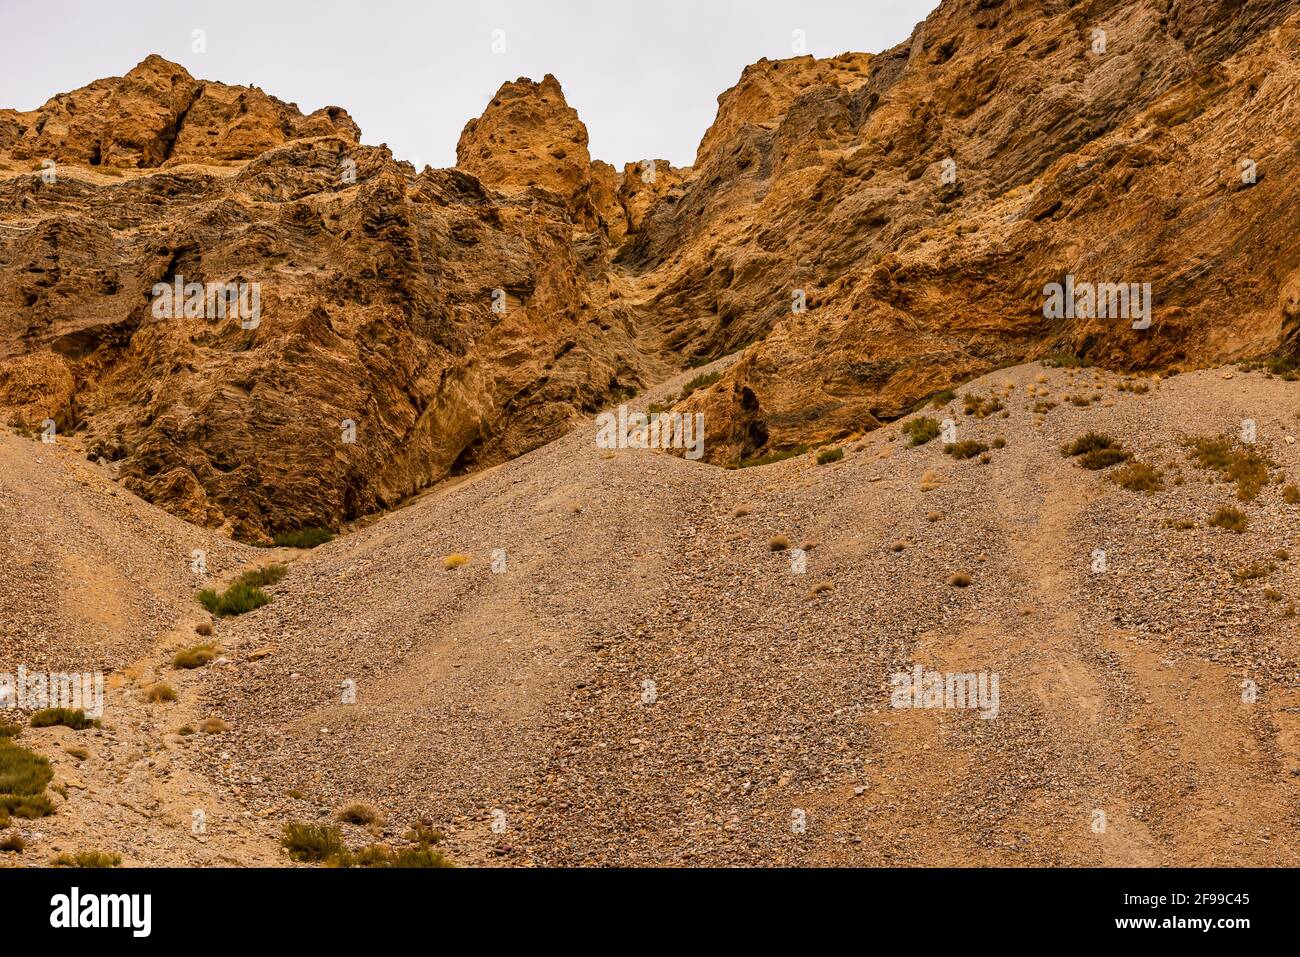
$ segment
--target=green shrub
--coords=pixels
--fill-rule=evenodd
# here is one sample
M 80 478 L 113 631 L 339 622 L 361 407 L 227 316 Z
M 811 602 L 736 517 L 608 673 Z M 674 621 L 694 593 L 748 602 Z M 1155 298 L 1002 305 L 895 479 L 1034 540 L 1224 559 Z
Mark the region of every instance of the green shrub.
M 270 564 L 242 574 L 234 582 L 234 586 L 243 585 L 254 588 L 273 586 L 282 581 L 287 574 L 288 570 L 287 566 L 283 564 Z
M 43 792 L 53 776 L 49 761 L 44 757 L 12 743 L 10 737 L 0 738 L 0 818 L 7 820 L 10 815 L 27 819 L 34 819 L 50 815 L 54 812 L 54 804 Z
M 0 795 L 10 795 L 23 796 L 40 794 L 48 784 L 53 775 L 48 759 L 16 745 L 4 738 L 0 743 Z
M 1205 437 L 1192 437 L 1186 441 L 1191 448 L 1190 456 L 1198 467 L 1217 472 L 1222 480 L 1236 483 L 1238 499 L 1246 502 L 1253 501 L 1268 482 L 1269 471 L 1273 464 L 1262 452 L 1251 446 L 1245 446 L 1228 437 L 1209 438 Z
M 275 546 L 303 549 L 313 549 L 332 540 L 337 536 L 331 531 L 322 527 L 309 526 L 295 531 L 285 531 L 277 533 L 274 537 Z
M 287 849 L 292 860 L 300 862 L 321 862 L 346 852 L 338 827 L 300 823 L 284 824 L 281 840 L 281 845 Z
M 818 465 L 824 465 L 839 461 L 844 458 L 844 451 L 842 447 L 820 451 L 817 457 L 817 461 Z
M 220 594 L 214 589 L 204 589 L 197 594 L 198 599 L 208 612 L 218 617 L 230 617 L 245 614 L 271 602 L 271 597 L 259 587 L 238 581 Z
M 57 726 L 65 726 L 75 730 L 83 730 L 90 727 L 101 727 L 101 722 L 97 719 L 88 718 L 82 709 L 48 708 L 33 712 L 30 720 L 31 726 L 35 728 Z
M 930 404 L 932 408 L 939 408 L 951 402 L 956 397 L 956 393 L 954 389 L 948 388 L 935 393 L 930 400 Z
M 722 371 L 715 371 L 715 372 L 704 374 L 694 378 L 687 383 L 680 394 L 680 399 L 684 400 L 696 391 L 700 389 L 705 388 L 719 381 L 722 375 Z
M 902 428 L 904 432 L 910 436 L 909 446 L 914 447 L 926 444 L 939 436 L 940 432 L 940 423 L 934 419 L 929 417 L 921 417 L 907 422 Z

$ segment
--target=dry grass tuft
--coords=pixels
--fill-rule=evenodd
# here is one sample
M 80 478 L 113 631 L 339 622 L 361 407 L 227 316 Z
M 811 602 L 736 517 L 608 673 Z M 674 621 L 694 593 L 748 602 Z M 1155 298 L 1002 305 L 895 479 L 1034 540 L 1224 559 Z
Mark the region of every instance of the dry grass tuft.
M 115 853 L 91 850 L 72 853 L 62 853 L 51 859 L 50 867 L 93 868 L 109 868 L 121 866 L 121 856 Z
M 1208 520 L 1209 526 L 1221 528 L 1240 534 L 1245 532 L 1249 523 L 1247 515 L 1236 508 L 1230 507 L 1224 507 L 1217 510 Z
M 1149 465 L 1138 461 L 1133 461 L 1121 468 L 1106 476 L 1109 480 L 1128 490 L 1148 495 L 1164 490 L 1163 473 Z
M 151 685 L 145 689 L 145 700 L 151 703 L 157 703 L 174 702 L 177 696 L 175 690 L 168 684 L 160 682 Z
M 353 802 L 339 809 L 336 813 L 336 817 L 339 821 L 356 825 L 363 825 L 382 824 L 382 817 L 374 808 L 367 804 L 359 802 Z
M 467 564 L 471 561 L 471 556 L 461 553 L 455 553 L 444 558 L 443 565 L 444 570 L 453 570 L 461 567 Z
M 790 546 L 790 540 L 784 535 L 775 535 L 769 541 L 768 546 L 770 551 L 775 552 L 779 552 L 787 550 Z
M 182 650 L 175 655 L 172 661 L 173 668 L 187 670 L 193 670 L 208 664 L 217 657 L 218 649 L 214 643 L 205 643 Z

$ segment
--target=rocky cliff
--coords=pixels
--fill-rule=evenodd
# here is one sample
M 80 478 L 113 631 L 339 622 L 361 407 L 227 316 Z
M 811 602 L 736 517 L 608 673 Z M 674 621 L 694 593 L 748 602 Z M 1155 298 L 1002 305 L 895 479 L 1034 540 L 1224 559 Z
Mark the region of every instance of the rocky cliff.
M 253 539 L 306 524 L 334 525 L 393 504 L 441 478 L 513 457 L 551 439 L 586 414 L 683 366 L 745 350 L 720 380 L 682 405 L 706 413 L 706 457 L 719 465 L 784 448 L 834 441 L 900 416 L 931 393 L 1000 366 L 1055 353 L 1123 369 L 1190 367 L 1294 348 L 1300 314 L 1300 238 L 1297 234 L 1300 16 L 1297 0 L 946 0 L 901 46 L 883 53 L 757 62 L 725 94 L 691 168 L 649 159 L 618 169 L 590 157 L 585 128 L 554 77 L 508 82 L 460 136 L 457 169 L 420 172 L 361 140 L 348 114 L 334 106 L 308 115 L 257 90 L 201 81 L 158 57 L 28 112 L 0 114 L 0 413 L 31 428 L 48 419 L 118 465 L 129 488 L 187 518 Z M 157 288 L 182 282 L 258 288 L 260 321 L 200 309 L 157 316 Z M 1062 309 L 1045 308 L 1053 285 L 1074 292 Z
M 573 243 L 575 194 L 558 192 L 559 176 L 539 177 L 538 187 L 500 193 L 460 169 L 417 172 L 381 147 L 363 147 L 347 114 L 333 107 L 308 116 L 255 90 L 197 81 L 179 67 L 152 56 L 126 75 L 55 98 L 32 114 L 0 114 L 4 153 L 0 153 L 0 298 L 10 306 L 0 319 L 0 404 L 8 420 L 34 429 L 47 420 L 85 444 L 89 454 L 117 462 L 126 487 L 186 518 L 255 540 L 305 525 L 331 526 L 386 507 L 447 476 L 515 457 L 564 431 L 574 419 L 645 383 L 632 314 L 602 289 L 600 303 L 587 303 L 604 261 Z M 257 295 L 258 316 L 207 292 L 211 283 Z M 570 128 L 576 157 L 587 136 L 579 124 Z M 191 310 L 184 308 L 189 283 L 203 287 Z M 180 290 L 174 309 L 158 298 Z

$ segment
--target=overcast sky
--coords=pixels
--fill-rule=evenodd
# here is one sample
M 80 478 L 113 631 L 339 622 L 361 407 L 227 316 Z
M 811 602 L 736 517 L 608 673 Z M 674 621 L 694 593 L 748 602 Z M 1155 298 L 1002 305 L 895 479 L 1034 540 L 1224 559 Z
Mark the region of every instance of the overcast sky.
M 745 65 L 760 59 L 794 56 L 795 31 L 801 31 L 807 52 L 822 58 L 850 50 L 878 53 L 904 40 L 939 0 L 442 0 L 111 0 L 0 0 L 0 18 L 7 40 L 0 64 L 0 106 L 27 110 L 100 77 L 122 75 L 151 52 L 180 63 L 198 78 L 258 87 L 309 112 L 329 104 L 345 107 L 358 123 L 367 144 L 387 143 L 397 158 L 437 167 L 454 165 L 456 141 L 466 121 L 479 115 L 502 82 L 554 73 L 589 130 L 592 156 L 618 164 L 654 157 L 688 166 L 716 111 L 716 96 L 735 83 Z M 194 51 L 195 30 L 204 30 L 205 52 Z

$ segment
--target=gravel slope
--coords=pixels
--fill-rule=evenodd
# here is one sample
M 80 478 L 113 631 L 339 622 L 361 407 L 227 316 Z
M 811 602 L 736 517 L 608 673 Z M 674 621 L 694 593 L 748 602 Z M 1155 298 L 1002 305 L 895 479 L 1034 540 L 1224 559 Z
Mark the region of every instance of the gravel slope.
M 275 555 L 223 544 L 125 496 L 72 491 L 89 503 L 45 525 L 0 524 L 5 554 L 36 555 L 41 536 L 55 536 L 72 554 L 105 555 L 157 603 L 115 586 L 131 624 L 104 650 L 91 629 L 51 620 L 41 641 L 126 662 L 196 621 L 186 564 L 155 574 L 188 538 L 208 542 L 217 578 L 273 557 L 294 559 L 270 606 L 217 625 L 227 663 L 187 676 L 179 708 L 228 720 L 234 731 L 170 744 L 174 764 L 239 821 L 249 860 L 273 858 L 280 823 L 328 817 L 344 801 L 365 799 L 387 814 L 390 835 L 423 816 L 439 825 L 457 862 L 511 865 L 725 864 L 1296 865 L 1300 744 L 1295 571 L 1297 506 L 1284 503 L 1281 482 L 1244 505 L 1229 486 L 1188 465 L 1179 434 L 1234 434 L 1251 418 L 1278 474 L 1297 479 L 1300 385 L 1237 370 L 1195 372 L 1121 393 L 1122 376 L 1026 366 L 994 373 L 958 391 L 1000 397 L 1008 416 L 963 416 L 960 399 L 929 415 L 956 420 L 959 439 L 1006 440 L 985 463 L 945 456 L 940 440 L 911 449 L 896 424 L 848 444 L 844 460 L 818 467 L 809 455 L 734 473 L 654 452 L 597 450 L 594 424 L 510 463 L 440 490 L 310 553 Z M 997 672 L 999 712 L 890 708 L 890 675 L 917 665 L 943 672 Z M 1167 469 L 1165 490 L 1148 497 L 1120 488 L 1060 455 L 1061 444 L 1092 428 L 1111 433 L 1141 460 Z M 97 470 L 13 437 L 0 437 L 0 483 L 30 504 L 69 492 L 65 469 Z M 1244 535 L 1206 526 L 1210 512 L 1234 503 L 1251 517 Z M 768 543 L 778 533 L 810 548 L 804 575 Z M 28 615 L 24 576 L 0 572 L 4 600 Z M 81 569 L 44 563 L 42 587 L 78 584 Z M 36 658 L 30 637 L 7 634 L 0 650 Z M 639 406 L 675 394 L 698 370 L 637 399 Z M 1275 565 L 1263 578 L 1237 583 L 1232 573 L 1256 561 Z M 1037 416 L 1027 390 L 1048 391 L 1058 407 Z M 129 831 L 93 834 L 105 844 L 134 839 Z M 1104 396 L 1085 408 L 1060 400 L 1077 394 Z M 464 567 L 444 569 L 453 552 L 470 556 Z M 507 554 L 504 573 L 491 569 L 495 549 Z M 1106 551 L 1106 571 L 1093 572 L 1095 550 Z M 969 588 L 948 584 L 957 571 L 970 575 Z M 1243 701 L 1243 680 L 1258 688 L 1254 702 Z

